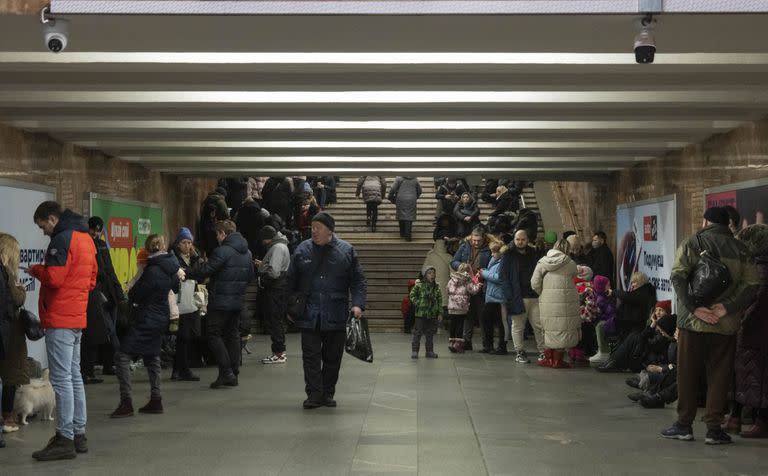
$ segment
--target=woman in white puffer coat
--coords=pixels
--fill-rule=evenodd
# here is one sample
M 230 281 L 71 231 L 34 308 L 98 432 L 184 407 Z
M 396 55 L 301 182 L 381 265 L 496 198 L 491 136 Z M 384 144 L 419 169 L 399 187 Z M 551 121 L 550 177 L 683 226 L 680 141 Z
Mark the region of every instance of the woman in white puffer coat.
M 568 241 L 560 240 L 555 245 L 537 264 L 531 280 L 532 289 L 539 294 L 540 319 L 543 330 L 545 347 L 545 359 L 538 365 L 555 368 L 570 368 L 563 360 L 565 350 L 578 344 L 581 338 L 581 320 L 579 310 L 579 297 L 575 287 L 573 279 L 577 274 L 577 265 L 569 256 L 571 250 Z

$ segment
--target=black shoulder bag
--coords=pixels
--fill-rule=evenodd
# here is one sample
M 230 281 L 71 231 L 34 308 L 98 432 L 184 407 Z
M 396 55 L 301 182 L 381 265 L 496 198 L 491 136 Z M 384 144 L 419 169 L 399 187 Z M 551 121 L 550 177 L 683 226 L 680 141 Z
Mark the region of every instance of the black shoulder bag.
M 293 322 L 303 316 L 306 308 L 306 303 L 309 296 L 312 276 L 316 273 L 325 257 L 325 251 L 323 250 L 320 258 L 307 275 L 300 277 L 300 289 L 290 293 L 287 299 L 287 306 L 286 311 L 289 319 Z
M 699 254 L 700 258 L 689 276 L 689 293 L 693 302 L 697 307 L 710 305 L 729 288 L 732 282 L 732 278 L 729 270 L 725 264 L 723 264 L 717 254 L 704 248 L 698 232 L 696 238 L 699 250 Z

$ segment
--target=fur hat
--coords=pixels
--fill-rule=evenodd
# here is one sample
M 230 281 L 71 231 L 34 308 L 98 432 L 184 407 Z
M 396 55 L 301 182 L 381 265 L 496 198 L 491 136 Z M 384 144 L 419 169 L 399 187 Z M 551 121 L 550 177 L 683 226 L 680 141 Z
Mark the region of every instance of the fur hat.
M 319 212 L 312 218 L 312 222 L 317 221 L 321 223 L 326 226 L 332 233 L 335 229 L 335 220 L 332 215 L 326 212 Z

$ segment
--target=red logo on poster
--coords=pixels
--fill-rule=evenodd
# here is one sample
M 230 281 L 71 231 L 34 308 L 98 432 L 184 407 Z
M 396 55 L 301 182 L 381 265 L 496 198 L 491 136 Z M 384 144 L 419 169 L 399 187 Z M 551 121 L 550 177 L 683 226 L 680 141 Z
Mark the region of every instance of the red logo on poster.
M 658 231 L 657 216 L 645 216 L 643 219 L 644 227 L 643 225 L 644 233 L 644 241 L 657 241 L 658 237 Z
M 107 227 L 107 236 L 110 247 L 115 248 L 131 248 L 133 244 L 132 227 L 132 222 L 130 218 L 110 218 Z
M 728 191 L 730 192 L 725 192 L 709 194 L 706 197 L 706 208 L 717 207 L 722 207 L 727 205 L 737 207 L 737 191 Z

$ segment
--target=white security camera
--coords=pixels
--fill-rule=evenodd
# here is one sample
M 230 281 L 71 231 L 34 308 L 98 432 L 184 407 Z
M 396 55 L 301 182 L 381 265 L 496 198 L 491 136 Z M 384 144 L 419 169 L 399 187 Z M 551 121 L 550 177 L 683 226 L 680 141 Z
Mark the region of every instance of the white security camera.
M 44 44 L 48 50 L 54 53 L 58 53 L 62 51 L 67 47 L 69 35 L 69 21 L 62 19 L 55 19 L 51 18 L 44 22 L 42 27 L 43 29 Z
M 640 32 L 634 37 L 634 50 L 637 63 L 644 64 L 653 63 L 656 50 L 654 31 L 654 29 L 656 22 L 650 15 L 641 20 Z

